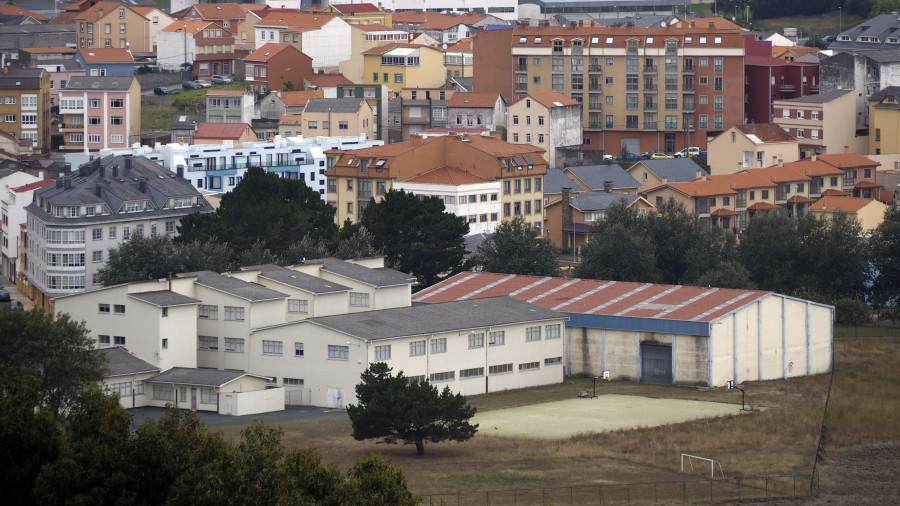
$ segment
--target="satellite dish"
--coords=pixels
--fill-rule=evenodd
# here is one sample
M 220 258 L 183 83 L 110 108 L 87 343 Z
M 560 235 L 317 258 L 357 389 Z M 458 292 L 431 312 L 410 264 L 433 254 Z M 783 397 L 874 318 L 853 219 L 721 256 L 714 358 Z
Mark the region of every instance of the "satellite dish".
M 661 27 L 666 27 L 667 25 L 668 24 L 664 21 L 663 20 L 660 24 Z

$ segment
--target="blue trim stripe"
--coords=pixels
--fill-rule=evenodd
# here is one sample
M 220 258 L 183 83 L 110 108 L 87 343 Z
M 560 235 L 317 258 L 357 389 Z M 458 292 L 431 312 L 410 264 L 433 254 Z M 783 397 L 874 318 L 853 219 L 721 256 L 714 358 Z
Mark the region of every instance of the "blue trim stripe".
M 579 327 L 631 331 L 700 336 L 710 336 L 710 322 L 698 322 L 644 318 L 626 317 L 572 313 L 565 313 L 569 318 L 567 325 L 574 327 Z

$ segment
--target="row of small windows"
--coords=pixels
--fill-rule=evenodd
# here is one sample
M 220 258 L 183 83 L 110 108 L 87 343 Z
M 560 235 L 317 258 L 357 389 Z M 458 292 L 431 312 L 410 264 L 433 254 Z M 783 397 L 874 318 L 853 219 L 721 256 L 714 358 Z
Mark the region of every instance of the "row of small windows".
M 513 372 L 515 364 L 511 363 L 488 366 L 488 375 L 508 374 Z M 443 372 L 431 373 L 429 377 L 429 382 L 445 382 L 454 381 L 455 377 L 455 371 L 447 371 Z M 475 378 L 484 376 L 484 367 L 467 368 L 459 370 L 459 379 Z M 537 370 L 541 368 L 541 361 L 535 361 L 518 364 L 518 370 L 521 372 Z M 543 366 L 562 365 L 562 357 L 553 357 L 544 359 Z M 424 379 L 424 375 L 420 376 L 411 377 L 412 380 L 421 381 Z
M 605 44 L 609 45 L 614 44 L 615 40 L 614 36 L 591 36 L 590 43 L 595 45 L 600 43 L 602 37 Z M 573 54 L 580 54 L 580 51 L 584 44 L 584 40 L 578 39 L 573 39 L 571 45 Z M 554 52 L 561 52 L 564 45 L 565 41 L 561 39 L 553 39 L 552 41 Z M 666 44 L 667 50 L 674 51 L 677 46 L 677 39 L 667 39 Z M 628 49 L 636 49 L 640 41 L 636 39 L 628 39 L 626 42 Z M 684 45 L 694 44 L 694 36 L 685 36 L 683 40 Z M 530 40 L 534 44 L 543 44 L 543 36 L 535 36 Z M 706 44 L 710 41 L 708 36 L 699 36 L 697 40 L 699 44 Z M 648 36 L 644 41 L 646 46 L 652 46 L 655 40 L 653 36 Z M 721 35 L 712 37 L 713 44 L 718 45 L 723 43 Z M 518 44 L 527 44 L 530 39 L 526 36 L 520 36 L 518 40 Z

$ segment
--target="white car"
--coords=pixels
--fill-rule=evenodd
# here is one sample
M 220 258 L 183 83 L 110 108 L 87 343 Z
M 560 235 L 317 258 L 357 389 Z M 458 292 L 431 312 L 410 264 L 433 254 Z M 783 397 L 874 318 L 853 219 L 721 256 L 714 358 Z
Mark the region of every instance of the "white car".
M 213 75 L 210 80 L 214 85 L 219 85 L 230 84 L 234 81 L 230 77 L 222 75 Z
M 675 158 L 681 158 L 688 157 L 692 158 L 700 156 L 701 151 L 700 151 L 699 147 L 688 147 L 674 154 Z

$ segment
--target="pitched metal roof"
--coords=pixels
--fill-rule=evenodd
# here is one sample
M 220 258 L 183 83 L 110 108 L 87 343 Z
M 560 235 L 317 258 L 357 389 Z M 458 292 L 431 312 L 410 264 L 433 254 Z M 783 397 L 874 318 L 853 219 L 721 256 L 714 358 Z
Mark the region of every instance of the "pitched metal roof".
M 573 189 L 577 187 L 576 183 L 561 169 L 548 169 L 548 170 L 543 179 L 543 192 L 545 195 L 552 194 L 561 194 L 563 188 L 568 188 Z
M 751 302 L 767 296 L 773 292 L 760 291 L 613 281 L 499 274 L 484 272 L 463 272 L 414 294 L 412 303 L 435 303 L 458 300 L 472 300 L 506 295 L 556 311 L 571 314 L 709 323 Z
M 644 166 L 660 179 L 665 178 L 671 183 L 690 181 L 697 178 L 697 170 L 701 171 L 701 176 L 707 175 L 708 177 L 709 173 L 689 158 L 676 158 L 672 159 L 648 160 L 643 160 L 638 163 Z
M 132 76 L 72 76 L 63 90 L 92 91 L 128 91 L 136 78 Z
M 184 278 L 196 277 L 196 283 L 209 287 L 252 302 L 256 302 L 287 298 L 288 295 L 268 288 L 262 285 L 242 280 L 232 277 L 210 271 L 197 271 L 199 272 L 185 273 L 178 274 L 177 277 Z
M 167 290 L 159 290 L 155 291 L 129 293 L 128 296 L 160 307 L 169 307 L 189 305 L 199 304 L 203 301 L 174 292 Z
M 272 264 L 242 267 L 241 271 L 252 271 L 256 270 L 260 271 L 259 276 L 280 283 L 305 291 L 316 294 L 322 294 L 342 292 L 349 292 L 352 288 L 330 281 L 326 280 L 301 272 Z
M 4 72 L 0 74 L 0 88 L 9 88 L 13 87 L 24 88 L 33 88 L 40 87 L 40 79 L 45 70 L 41 68 L 28 68 L 4 67 Z
M 233 381 L 245 376 L 250 376 L 263 379 L 261 376 L 252 375 L 242 371 L 203 369 L 196 369 L 176 367 L 164 372 L 145 381 L 152 383 L 161 383 L 207 387 L 221 387 Z
M 503 296 L 497 297 L 454 301 L 438 304 L 431 304 L 312 318 L 305 321 L 369 341 L 473 329 L 563 318 L 563 314 L 510 297 Z
M 617 164 L 603 164 L 599 165 L 577 166 L 569 166 L 563 171 L 568 171 L 577 179 L 587 185 L 590 190 L 595 190 L 599 191 L 604 189 L 604 182 L 611 181 L 614 189 L 631 188 L 640 188 L 640 183 Z
M 783 102 L 800 103 L 827 103 L 855 91 L 852 89 L 848 89 L 846 90 L 837 90 L 790 99 L 784 99 L 778 100 Z
M 582 211 L 601 211 L 606 210 L 615 203 L 622 203 L 626 208 L 640 197 L 632 194 L 622 194 L 599 192 L 588 192 L 583 195 L 572 198 L 572 206 Z
M 355 113 L 359 111 L 364 101 L 360 98 L 310 98 L 305 106 L 304 113 Z
M 99 349 L 98 352 L 104 354 L 107 358 L 107 365 L 109 373 L 107 377 L 129 376 L 135 374 L 155 372 L 159 372 L 159 367 L 156 366 L 137 357 L 126 349 L 121 347 Z
M 378 269 L 373 269 L 334 258 L 326 258 L 324 259 L 307 260 L 305 264 L 321 264 L 323 270 L 376 287 L 385 287 L 411 284 L 415 278 L 401 272 L 391 269 L 384 268 Z

